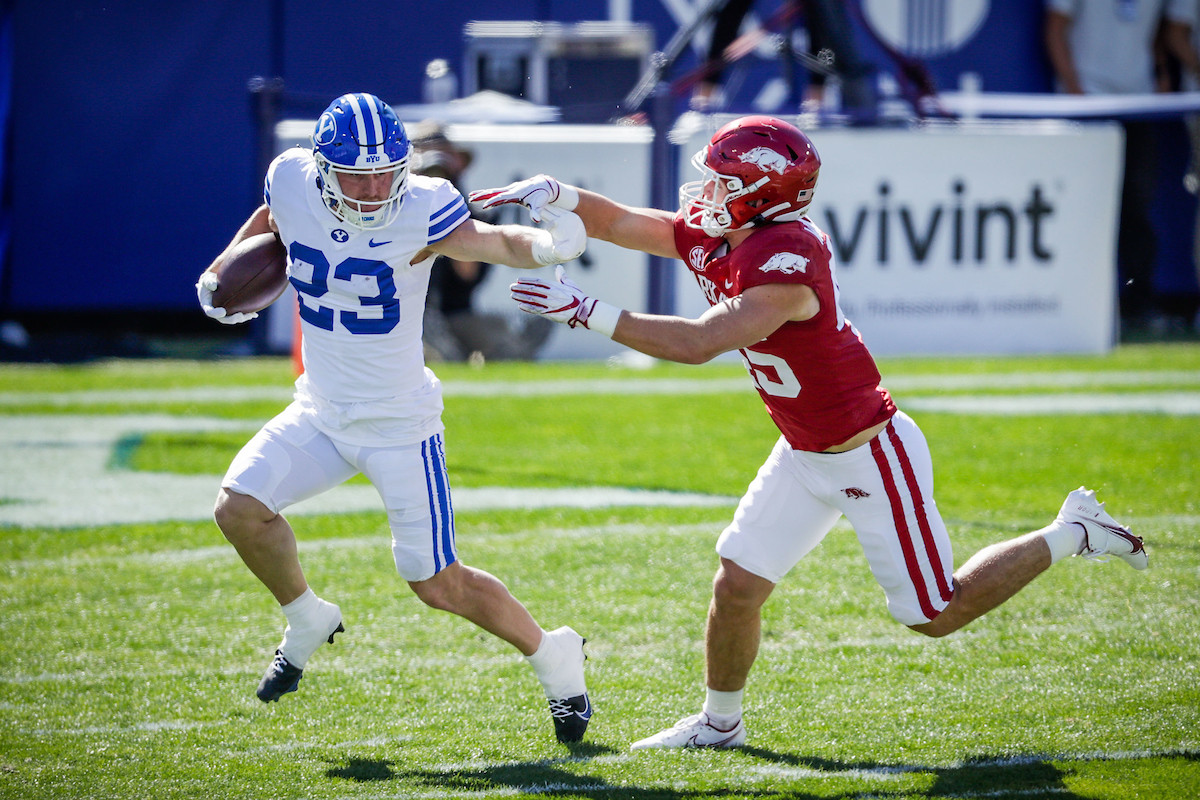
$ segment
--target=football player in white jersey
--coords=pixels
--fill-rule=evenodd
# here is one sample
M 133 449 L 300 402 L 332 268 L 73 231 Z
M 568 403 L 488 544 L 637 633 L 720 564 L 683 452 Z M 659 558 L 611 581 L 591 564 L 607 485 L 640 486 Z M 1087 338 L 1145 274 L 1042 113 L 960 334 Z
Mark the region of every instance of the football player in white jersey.
M 256 693 L 266 703 L 296 689 L 310 655 L 344 629 L 341 608 L 313 593 L 300 566 L 293 529 L 281 512 L 293 503 L 328 490 L 361 471 L 377 488 L 387 512 L 396 569 L 425 604 L 460 615 L 516 647 L 531 663 L 549 701 L 557 738 L 565 743 L 581 740 L 592 712 L 584 680 L 583 638 L 568 626 L 545 632 L 498 578 L 461 562 L 456 551 L 454 516 L 444 457 L 441 386 L 423 361 L 421 323 L 431 266 L 436 254 L 534 269 L 580 256 L 587 241 L 580 220 L 569 212 L 545 217 L 549 227 L 493 226 L 471 219 L 464 199 L 449 181 L 409 174 L 410 141 L 392 109 L 372 94 L 347 94 L 334 101 L 317 121 L 310 149 L 295 148 L 278 156 L 267 170 L 264 204 L 251 215 L 225 252 L 249 236 L 274 231 L 288 250 L 288 276 L 299 297 L 304 372 L 297 381 L 294 401 L 259 431 L 236 456 L 222 482 L 215 508 L 215 521 L 246 564 L 280 602 L 288 626 Z M 212 294 L 219 281 L 210 266 L 196 286 L 204 312 L 224 323 L 239 323 L 256 316 L 213 307 Z

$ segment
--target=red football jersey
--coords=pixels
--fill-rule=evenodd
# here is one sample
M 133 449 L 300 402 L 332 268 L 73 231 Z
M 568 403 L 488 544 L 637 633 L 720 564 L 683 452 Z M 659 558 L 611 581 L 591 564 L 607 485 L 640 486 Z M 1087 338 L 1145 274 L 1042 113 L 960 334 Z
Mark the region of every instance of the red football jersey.
M 687 226 L 679 215 L 674 224 L 676 247 L 712 306 L 751 287 L 771 283 L 802 283 L 816 292 L 821 310 L 810 320 L 786 323 L 765 339 L 740 352 L 772 419 L 794 449 L 819 452 L 851 439 L 856 433 L 890 418 L 897 410 L 888 392 L 880 386 L 880 374 L 871 354 L 840 308 L 830 238 L 808 219 L 764 225 L 731 252 L 724 241 Z

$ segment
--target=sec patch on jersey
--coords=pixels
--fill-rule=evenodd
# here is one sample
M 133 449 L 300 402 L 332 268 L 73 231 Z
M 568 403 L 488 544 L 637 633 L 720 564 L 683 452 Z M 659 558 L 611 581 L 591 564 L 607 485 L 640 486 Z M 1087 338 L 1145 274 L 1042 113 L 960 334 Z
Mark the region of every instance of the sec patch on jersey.
M 286 263 L 286 250 L 274 233 L 265 233 L 249 237 L 235 246 L 213 270 L 220 281 L 212 299 L 213 306 L 225 309 L 228 314 L 256 312 L 265 308 L 277 299 L 287 286 Z

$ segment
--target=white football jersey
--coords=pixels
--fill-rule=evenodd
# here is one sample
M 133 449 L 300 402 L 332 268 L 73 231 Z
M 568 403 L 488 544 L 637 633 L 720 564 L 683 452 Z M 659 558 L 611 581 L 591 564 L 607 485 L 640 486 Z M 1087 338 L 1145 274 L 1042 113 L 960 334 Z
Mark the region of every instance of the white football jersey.
M 297 399 L 316 407 L 320 426 L 361 444 L 417 442 L 442 429 L 440 384 L 423 363 L 422 321 L 433 258 L 410 264 L 416 254 L 449 234 L 470 216 L 464 197 L 447 180 L 411 175 L 399 214 L 390 225 L 363 231 L 340 221 L 324 206 L 318 186 L 318 173 L 310 151 L 294 147 L 274 159 L 267 172 L 265 196 L 288 252 L 288 276 L 299 297 L 304 373 L 297 382 Z

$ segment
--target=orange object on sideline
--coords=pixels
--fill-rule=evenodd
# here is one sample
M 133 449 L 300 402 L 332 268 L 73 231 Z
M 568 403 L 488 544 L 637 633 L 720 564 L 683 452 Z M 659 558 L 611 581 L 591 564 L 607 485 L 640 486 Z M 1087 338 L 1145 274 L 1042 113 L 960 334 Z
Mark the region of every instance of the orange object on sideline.
M 295 373 L 298 376 L 304 372 L 304 368 L 302 358 L 302 331 L 301 322 L 299 314 L 299 303 L 297 302 L 294 315 L 294 323 L 292 347 L 292 361 Z

